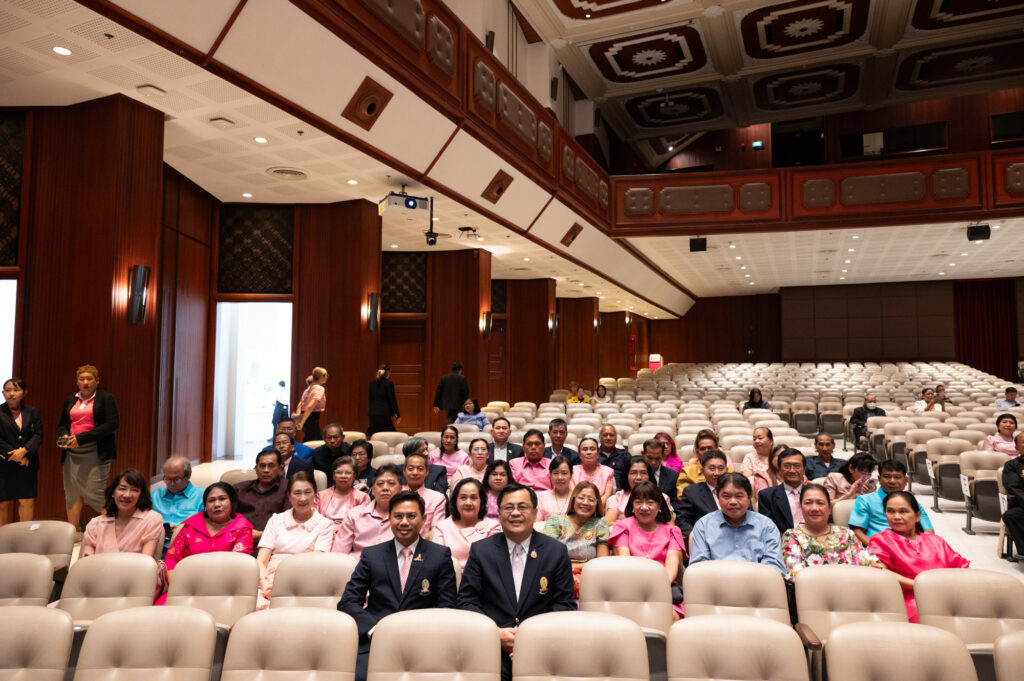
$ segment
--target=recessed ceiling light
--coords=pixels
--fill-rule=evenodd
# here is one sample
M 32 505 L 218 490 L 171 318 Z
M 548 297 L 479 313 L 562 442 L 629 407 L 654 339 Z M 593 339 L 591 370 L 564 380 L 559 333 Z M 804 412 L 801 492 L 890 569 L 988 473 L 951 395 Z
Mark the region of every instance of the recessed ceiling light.
M 578 282 L 578 285 L 581 287 L 585 286 L 584 282 Z
M 745 277 L 746 278 L 750 278 L 751 276 L 750 274 L 746 274 Z
M 599 291 L 595 293 L 597 294 L 595 295 L 600 295 L 603 293 Z
M 254 140 L 257 144 L 266 144 L 268 143 L 268 139 L 264 137 L 255 137 Z
M 729 248 L 731 249 L 735 249 L 735 243 L 734 245 L 731 241 L 729 244 Z
M 629 306 L 629 309 L 632 310 L 634 309 L 634 306 Z
M 591 14 L 590 13 L 586 13 L 588 14 L 585 14 L 585 18 L 591 18 Z
M 351 179 L 347 181 L 347 184 L 352 185 L 358 185 L 358 181 L 354 179 Z
M 620 303 L 623 301 L 619 300 L 616 300 L 616 303 Z
M 523 260 L 525 262 L 530 262 L 530 258 L 528 257 L 524 257 Z
M 855 249 L 854 248 L 850 248 L 849 247 L 848 252 L 855 252 Z
M 982 240 L 977 240 L 974 242 L 977 246 L 978 245 L 982 244 Z
M 397 244 L 391 244 L 390 247 L 393 248 L 397 248 L 400 246 Z
M 658 318 L 657 316 L 653 316 L 653 319 L 658 319 Z
M 845 264 L 851 264 L 851 260 L 847 259 L 845 260 Z
M 755 286 L 755 282 L 751 281 L 750 283 L 749 281 L 749 285 L 753 286 L 754 284 Z
M 967 252 L 963 252 L 959 255 L 964 256 L 968 256 L 968 253 Z
M 841 277 L 843 276 L 839 277 L 839 280 L 845 280 L 845 277 Z
M 998 229 L 1002 226 L 1001 225 L 995 225 L 991 225 L 991 228 L 994 229 Z
M 477 241 L 480 242 L 484 241 L 484 237 L 479 235 L 476 238 Z
M 253 195 L 251 193 L 245 192 L 247 193 L 243 193 L 242 196 L 244 198 L 252 198 Z
M 432 220 L 434 221 L 438 221 L 441 219 L 438 217 L 433 217 Z
M 742 260 L 742 256 L 736 256 L 735 259 L 738 260 Z
M 956 265 L 956 263 L 951 263 L 953 262 L 949 263 L 950 268 L 951 267 L 955 267 Z
M 72 54 L 71 50 L 65 47 L 59 46 L 54 46 L 52 51 L 59 55 L 64 56 L 69 56 Z
M 673 151 L 673 146 L 668 146 L 668 151 Z
M 228 129 L 236 126 L 235 122 L 230 119 L 223 117 L 216 117 L 209 119 L 209 123 L 215 127 L 219 129 Z
M 740 270 L 745 270 L 748 268 L 744 265 L 740 267 Z
M 846 273 L 849 271 L 846 269 L 841 269 L 842 273 Z
M 859 237 L 858 235 L 852 235 L 852 237 L 851 238 L 855 240 L 860 238 Z
M 153 84 L 144 84 L 136 87 L 138 93 L 146 97 L 158 97 L 166 94 L 165 90 Z
M 941 276 L 945 275 L 945 272 L 943 271 L 941 271 L 937 273 Z

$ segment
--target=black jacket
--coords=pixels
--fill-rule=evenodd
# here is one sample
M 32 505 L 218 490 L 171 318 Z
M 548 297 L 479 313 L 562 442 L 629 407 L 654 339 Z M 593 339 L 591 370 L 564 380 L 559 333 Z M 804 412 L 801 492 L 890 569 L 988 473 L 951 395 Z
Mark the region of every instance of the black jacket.
M 440 380 L 436 390 L 433 406 L 445 410 L 461 410 L 465 402 L 470 396 L 468 382 L 465 376 L 456 372 L 452 372 L 443 376 Z
M 42 420 L 38 409 L 23 404 L 21 410 L 22 424 L 19 429 L 6 403 L 0 403 L 0 455 L 5 457 L 10 451 L 24 447 L 29 451 L 26 457 L 29 463 L 29 468 L 38 469 L 39 463 L 37 451 L 42 442 L 43 434 Z
M 368 416 L 400 417 L 400 413 L 395 394 L 394 383 L 386 378 L 379 378 L 371 381 L 369 385 L 369 405 Z
M 93 404 L 93 414 L 94 426 L 93 430 L 77 434 L 77 440 L 80 445 L 96 442 L 98 456 L 101 461 L 108 461 L 116 458 L 115 432 L 119 426 L 119 414 L 117 404 L 112 394 L 97 388 Z M 77 395 L 73 395 L 66 399 L 63 405 L 57 427 L 57 436 L 69 435 L 71 426 L 70 409 L 79 401 Z M 62 450 L 61 457 L 62 465 L 66 457 L 66 450 Z

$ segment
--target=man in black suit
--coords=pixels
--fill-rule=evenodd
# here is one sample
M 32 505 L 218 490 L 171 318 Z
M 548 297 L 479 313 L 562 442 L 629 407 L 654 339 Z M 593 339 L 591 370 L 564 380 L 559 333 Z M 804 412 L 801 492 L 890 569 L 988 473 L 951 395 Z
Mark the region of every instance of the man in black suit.
M 805 477 L 806 462 L 803 453 L 793 448 L 787 448 L 778 454 L 779 466 L 783 480 L 781 484 L 762 490 L 758 495 L 758 511 L 772 520 L 781 533 L 801 523 L 803 518 L 800 508 L 800 496 Z
M 719 477 L 727 472 L 727 457 L 721 450 L 713 449 L 704 454 L 701 459 L 702 469 L 705 481 L 688 485 L 684 490 L 680 498 L 679 511 L 676 516 L 676 524 L 683 534 L 684 540 L 688 539 L 697 521 L 705 515 L 719 510 L 716 488 Z
M 455 362 L 452 366 L 451 373 L 444 375 L 440 380 L 435 393 L 433 408 L 434 413 L 438 414 L 443 409 L 445 410 L 448 424 L 453 423 L 470 395 L 468 381 L 462 373 L 463 365 L 459 362 Z
M 311 458 L 314 469 L 324 471 L 329 481 L 333 480 L 333 463 L 338 457 L 350 455 L 350 445 L 344 441 L 344 432 L 342 426 L 336 423 L 330 423 L 322 429 L 324 444 L 314 449 Z
M 665 444 L 661 441 L 656 439 L 648 439 L 643 444 L 642 454 L 651 466 L 655 476 L 653 480 L 658 487 L 669 499 L 674 512 L 678 513 L 678 492 L 677 488 L 678 476 L 677 472 L 663 465 L 663 461 Z
M 1008 507 L 1002 518 L 1008 533 L 1016 547 L 1018 554 L 1024 555 L 1024 432 L 1016 434 L 1014 439 L 1015 447 L 1019 455 L 1010 459 L 1003 467 L 1002 480 L 1008 499 Z M 1012 560 L 1013 551 L 1009 553 Z
M 867 429 L 866 424 L 867 419 L 872 416 L 886 416 L 885 410 L 877 407 L 877 397 L 869 393 L 865 398 L 863 406 L 857 407 L 852 414 L 849 422 L 857 449 L 866 451 L 868 447 L 866 440 Z M 861 438 L 865 438 L 862 443 Z
M 507 441 L 511 433 L 511 424 L 505 417 L 498 417 L 492 423 L 492 429 L 491 434 L 493 439 L 493 443 L 488 443 L 488 453 L 489 451 L 488 464 L 497 459 L 506 461 L 523 456 L 523 450 L 521 446 Z
M 394 539 L 364 549 L 337 607 L 355 619 L 359 634 L 356 681 L 365 681 L 371 638 L 376 625 L 383 617 L 400 611 L 431 608 L 451 608 L 455 606 L 457 593 L 455 576 L 450 548 L 419 538 L 424 521 L 424 502 L 416 492 L 402 491 L 395 494 L 389 502 L 389 520 Z
M 566 420 L 559 418 L 554 418 L 549 423 L 549 435 L 551 444 L 544 449 L 543 457 L 547 459 L 551 459 L 558 455 L 565 456 L 571 461 L 579 462 L 578 451 L 564 445 L 568 434 Z
M 499 492 L 498 503 L 502 533 L 472 543 L 458 596 L 458 608 L 478 612 L 490 617 L 499 626 L 502 651 L 502 681 L 509 681 L 512 672 L 511 657 L 516 631 L 520 623 L 528 617 L 549 612 L 576 610 L 571 565 L 565 545 L 533 530 L 537 508 L 537 498 L 532 489 L 512 483 Z
M 441 465 L 428 465 L 427 473 L 423 483 L 423 487 L 436 491 L 447 496 L 448 487 L 447 470 L 445 466 Z M 428 461 L 429 444 L 425 439 L 417 437 L 410 437 L 403 445 L 402 449 L 403 455 L 407 457 L 412 454 L 420 454 Z
M 297 472 L 302 471 L 309 471 L 312 475 L 313 467 L 313 462 L 307 459 L 303 459 L 295 455 L 293 442 L 291 437 L 286 432 L 280 432 L 275 435 L 273 441 L 273 449 L 280 454 L 282 463 L 282 473 L 286 479 Z M 332 479 L 331 475 L 328 475 L 328 480 Z

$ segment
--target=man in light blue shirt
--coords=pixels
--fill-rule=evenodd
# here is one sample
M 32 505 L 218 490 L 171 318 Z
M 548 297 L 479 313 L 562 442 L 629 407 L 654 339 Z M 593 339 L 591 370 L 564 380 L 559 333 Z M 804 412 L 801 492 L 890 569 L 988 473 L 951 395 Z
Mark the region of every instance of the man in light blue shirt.
M 890 493 L 904 490 L 908 481 L 906 465 L 897 460 L 885 460 L 879 466 L 879 474 L 880 488 L 875 492 L 857 497 L 849 519 L 848 524 L 863 545 L 867 546 L 870 537 L 889 528 L 884 509 L 884 499 Z M 920 522 L 925 532 L 934 533 L 933 527 L 926 511 L 922 504 Z
M 1004 397 L 995 400 L 995 404 L 996 408 L 1004 411 L 1012 408 L 1021 406 L 1021 403 L 1017 399 L 1018 392 L 1015 386 L 1010 386 L 1005 389 Z
M 163 470 L 164 487 L 153 490 L 151 494 L 152 508 L 161 514 L 167 530 L 181 523 L 189 517 L 202 510 L 204 488 L 195 486 L 190 482 L 191 470 L 191 462 L 184 456 L 175 456 L 166 461 Z M 169 546 L 171 534 L 168 530 L 164 546 Z
M 740 473 L 727 473 L 718 478 L 716 489 L 720 510 L 703 516 L 695 525 L 691 535 L 691 565 L 707 560 L 736 560 L 767 565 L 776 569 L 785 577 L 786 571 L 782 558 L 781 536 L 774 523 L 768 518 L 750 510 L 752 488 L 748 479 Z

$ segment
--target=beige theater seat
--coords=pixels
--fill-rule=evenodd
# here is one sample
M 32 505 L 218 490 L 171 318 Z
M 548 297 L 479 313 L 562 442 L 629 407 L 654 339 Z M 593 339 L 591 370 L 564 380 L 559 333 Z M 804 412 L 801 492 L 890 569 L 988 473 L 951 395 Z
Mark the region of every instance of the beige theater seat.
M 171 606 L 159 607 L 147 606 L 107 613 L 96 619 L 85 638 L 74 675 L 75 681 L 207 681 L 211 673 L 216 635 L 214 618 L 203 610 Z
M 250 613 L 239 620 L 233 628 L 224 660 L 221 681 L 291 681 L 295 679 L 309 679 L 337 681 L 350 681 L 354 677 L 358 631 L 354 620 L 344 613 L 318 608 L 295 607 Z
M 755 617 L 735 615 L 721 615 L 680 621 L 673 624 L 669 636 L 668 671 L 669 681 L 741 680 L 776 681 L 808 681 L 807 666 L 799 638 L 789 626 Z
M 649 681 L 646 647 L 640 626 L 625 617 L 604 613 L 568 611 L 542 614 L 530 618 L 521 623 L 516 633 L 512 661 L 514 681 L 555 681 L 577 679 L 600 679 L 606 681 Z
M 834 630 L 825 647 L 825 657 L 829 681 L 977 681 L 977 676 L 967 649 L 957 637 L 943 630 L 917 624 L 886 622 L 860 622 L 843 625 Z
M 275 577 L 270 608 L 292 607 L 319 608 L 335 610 L 347 583 L 358 562 L 355 558 L 346 554 L 327 552 L 312 552 L 293 555 L 279 564 Z
M 151 557 L 136 553 L 101 553 L 82 558 L 76 562 L 69 572 L 59 605 L 61 609 L 67 611 L 75 621 L 76 628 L 87 627 L 90 622 L 104 614 L 123 609 L 152 605 L 157 581 L 157 563 Z
M 255 469 L 236 469 L 224 472 L 221 476 L 220 481 L 230 485 L 235 486 L 242 482 L 257 479 L 257 475 Z
M 789 626 L 790 618 L 786 590 L 782 575 L 774 568 L 764 565 L 739 561 L 723 561 L 704 561 L 688 567 L 683 573 L 683 588 L 687 618 L 708 615 L 749 615 L 777 621 Z
M 344 442 L 350 444 L 360 439 L 367 439 L 365 432 L 355 431 L 346 431 L 344 434 Z
M 255 609 L 259 575 L 259 564 L 251 555 L 233 552 L 210 552 L 190 556 L 179 562 L 173 572 L 167 595 L 167 605 L 172 605 L 196 608 L 210 613 L 218 625 L 230 629 L 239 618 Z
M 383 442 L 393 449 L 396 446 L 400 446 L 409 439 L 409 435 L 403 432 L 394 432 L 389 431 L 385 432 L 378 432 L 373 435 L 373 440 Z
M 40 520 L 19 522 L 0 526 L 0 554 L 9 553 L 30 553 L 44 555 L 49 558 L 53 571 L 53 579 L 56 584 L 51 599 L 57 598 L 67 575 L 75 545 L 75 527 L 69 523 L 61 521 Z
M 399 612 L 388 616 L 379 621 L 372 637 L 368 663 L 368 681 L 409 681 L 413 679 L 445 679 L 469 681 L 498 681 L 500 677 L 500 642 L 498 629 L 491 619 L 479 613 L 449 609 L 421 609 Z M 523 630 L 522 626 L 516 636 L 517 642 Z
M 49 559 L 44 555 L 25 553 L 0 553 L 0 607 L 21 606 L 46 606 L 52 588 L 52 567 Z
M 997 681 L 1019 681 L 1024 665 L 1024 630 L 1010 634 L 1006 634 L 997 639 L 994 649 L 994 667 Z
M 5 607 L 2 611 L 3 634 L 0 638 L 0 681 L 63 681 L 68 663 L 72 642 L 73 619 L 67 613 L 56 609 L 26 605 Z

